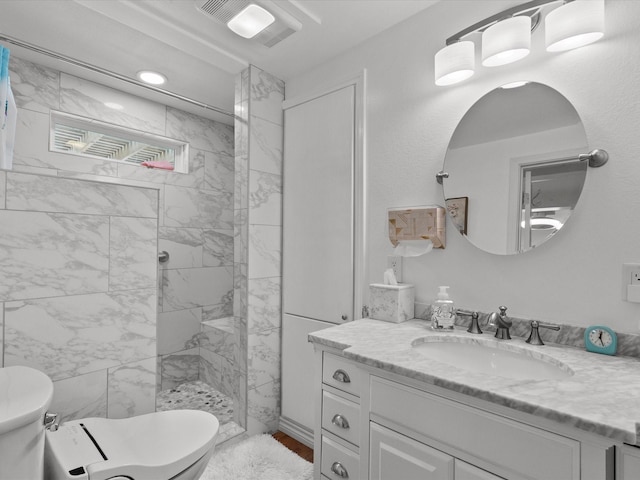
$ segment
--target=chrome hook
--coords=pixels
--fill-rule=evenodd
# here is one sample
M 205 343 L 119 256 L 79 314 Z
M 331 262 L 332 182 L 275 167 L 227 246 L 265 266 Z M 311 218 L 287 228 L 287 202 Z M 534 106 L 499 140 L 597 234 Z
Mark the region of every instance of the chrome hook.
M 441 185 L 443 184 L 443 179 L 449 177 L 449 175 L 447 172 L 441 171 L 435 175 L 436 177 L 437 182 Z

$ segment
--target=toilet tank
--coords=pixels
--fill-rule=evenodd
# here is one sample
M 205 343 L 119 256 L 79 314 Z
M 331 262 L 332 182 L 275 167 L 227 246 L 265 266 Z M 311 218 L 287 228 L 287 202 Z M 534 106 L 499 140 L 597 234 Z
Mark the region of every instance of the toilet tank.
M 32 368 L 22 366 L 0 367 L 0 480 L 43 480 L 44 447 L 45 443 L 44 430 L 44 416 L 51 403 L 53 392 L 53 384 L 47 375 Z

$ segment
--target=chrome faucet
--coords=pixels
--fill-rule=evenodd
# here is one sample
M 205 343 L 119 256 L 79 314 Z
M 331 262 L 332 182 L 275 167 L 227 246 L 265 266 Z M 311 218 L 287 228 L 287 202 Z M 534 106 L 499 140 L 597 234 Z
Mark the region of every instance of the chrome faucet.
M 507 306 L 499 306 L 500 313 L 494 312 L 490 315 L 488 321 L 488 325 L 496 325 L 496 331 L 495 338 L 506 340 L 512 339 L 508 329 L 512 326 L 512 322 L 506 314 Z
M 471 322 L 469 327 L 467 330 L 468 333 L 481 334 L 483 333 L 480 328 L 478 318 L 479 320 L 479 315 L 477 311 L 472 312 L 467 310 L 457 309 L 456 312 L 458 315 L 471 316 Z
M 559 331 L 561 327 L 554 325 L 542 324 L 535 320 L 530 322 L 531 327 L 531 331 L 529 336 L 526 342 L 532 345 L 545 345 L 541 338 L 539 332 L 539 327 L 545 328 L 557 331 Z

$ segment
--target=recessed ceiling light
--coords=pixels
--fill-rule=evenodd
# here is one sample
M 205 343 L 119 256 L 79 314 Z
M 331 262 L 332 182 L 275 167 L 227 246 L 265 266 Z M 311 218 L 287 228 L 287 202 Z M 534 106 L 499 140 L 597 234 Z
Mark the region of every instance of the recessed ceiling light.
M 167 80 L 165 76 L 159 73 L 151 71 L 141 71 L 136 74 L 140 80 L 146 83 L 153 85 L 160 85 L 164 84 Z
M 113 102 L 104 102 L 104 105 L 109 108 L 116 110 L 123 110 L 124 108 L 124 106 L 120 104 Z
M 233 32 L 245 38 L 252 38 L 270 25 L 275 21 L 275 17 L 269 12 L 263 8 L 255 4 L 250 4 L 229 21 L 227 25 Z

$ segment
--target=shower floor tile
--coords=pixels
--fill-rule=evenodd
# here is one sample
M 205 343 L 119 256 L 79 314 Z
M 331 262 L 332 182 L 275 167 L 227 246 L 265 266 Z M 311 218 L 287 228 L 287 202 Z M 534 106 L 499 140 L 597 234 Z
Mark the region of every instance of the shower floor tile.
M 161 411 L 181 409 L 189 409 L 206 411 L 216 416 L 220 424 L 223 425 L 233 421 L 234 417 L 234 409 L 233 400 L 205 383 L 200 381 L 194 381 L 181 384 L 174 388 L 161 391 L 157 396 L 156 401 L 156 410 Z

